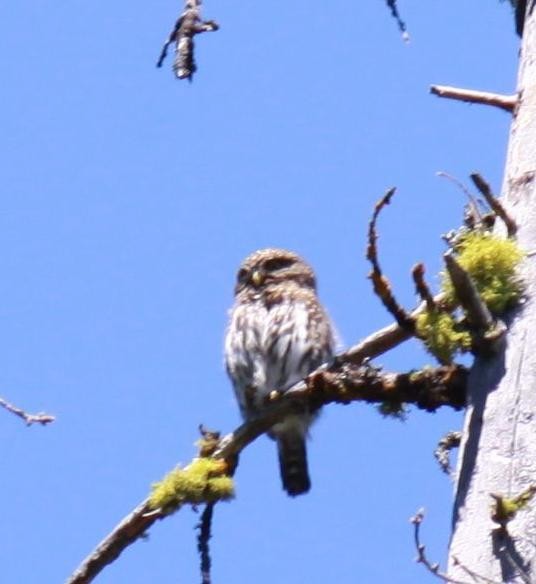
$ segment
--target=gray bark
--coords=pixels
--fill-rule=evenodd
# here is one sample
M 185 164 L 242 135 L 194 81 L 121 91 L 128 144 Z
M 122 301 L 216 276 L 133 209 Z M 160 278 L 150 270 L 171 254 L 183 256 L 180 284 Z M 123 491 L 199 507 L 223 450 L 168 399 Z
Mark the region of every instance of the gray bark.
M 517 495 L 530 485 L 536 485 L 536 97 L 536 9 L 526 19 L 523 35 L 518 83 L 520 101 L 512 123 L 503 187 L 503 203 L 519 226 L 518 241 L 528 254 L 521 271 L 527 286 L 526 301 L 508 319 L 508 330 L 504 351 L 492 358 L 477 358 L 469 380 L 469 400 L 458 466 L 452 537 L 449 552 L 449 577 L 460 581 L 473 582 L 466 569 L 497 582 L 536 582 L 536 499 L 508 525 L 509 536 L 500 533 L 491 519 L 492 492 L 508 497 Z

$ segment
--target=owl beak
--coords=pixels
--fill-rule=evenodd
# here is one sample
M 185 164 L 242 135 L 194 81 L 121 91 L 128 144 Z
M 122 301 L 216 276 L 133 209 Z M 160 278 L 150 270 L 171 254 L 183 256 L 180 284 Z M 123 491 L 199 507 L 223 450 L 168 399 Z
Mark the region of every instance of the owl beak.
M 251 276 L 251 280 L 253 284 L 255 287 L 259 287 L 263 282 L 264 281 L 264 277 L 263 273 L 259 270 L 255 270 L 252 274 Z

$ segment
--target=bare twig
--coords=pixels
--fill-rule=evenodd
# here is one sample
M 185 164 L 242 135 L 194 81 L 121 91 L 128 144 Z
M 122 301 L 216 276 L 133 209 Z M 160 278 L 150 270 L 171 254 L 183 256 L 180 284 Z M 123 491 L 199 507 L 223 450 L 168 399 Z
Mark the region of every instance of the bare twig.
M 0 397 L 0 406 L 4 408 L 8 411 L 19 417 L 25 421 L 28 426 L 37 423 L 42 425 L 46 425 L 55 421 L 55 416 L 44 413 L 30 414 L 8 402 L 4 399 Z
M 508 214 L 498 199 L 493 194 L 490 186 L 479 173 L 472 173 L 470 176 L 473 182 L 484 198 L 491 209 L 504 223 L 507 229 L 507 233 L 509 237 L 514 237 L 517 231 L 517 226 L 513 219 Z
M 211 536 L 212 522 L 215 503 L 208 503 L 203 511 L 200 522 L 197 527 L 199 531 L 198 538 L 198 549 L 200 557 L 201 580 L 202 584 L 211 584 L 211 562 L 209 542 Z
M 185 9 L 175 24 L 173 29 L 164 44 L 161 53 L 157 62 L 157 67 L 161 67 L 167 55 L 168 47 L 175 42 L 175 57 L 173 69 L 177 78 L 192 80 L 193 75 L 197 69 L 194 52 L 195 47 L 194 40 L 195 35 L 205 32 L 218 31 L 219 25 L 213 20 L 203 21 L 201 17 L 201 0 L 186 0 Z
M 371 219 L 369 223 L 368 234 L 368 241 L 366 257 L 373 267 L 369 276 L 373 284 L 374 291 L 386 308 L 392 315 L 400 326 L 405 329 L 411 334 L 414 334 L 415 328 L 415 322 L 411 316 L 401 307 L 394 296 L 388 279 L 384 276 L 379 263 L 378 257 L 377 242 L 378 236 L 376 228 L 377 219 L 384 207 L 390 203 L 391 199 L 397 189 L 393 187 L 387 191 L 383 197 L 377 202 Z
M 425 269 L 423 263 L 419 263 L 414 266 L 412 270 L 412 274 L 416 288 L 417 293 L 426 304 L 427 308 L 431 311 L 436 309 L 437 305 L 436 304 L 433 296 L 431 293 L 430 289 L 424 279 Z
M 414 527 L 414 542 L 417 554 L 416 562 L 423 564 L 429 572 L 438 578 L 446 582 L 454 584 L 467 584 L 467 583 L 451 579 L 448 575 L 441 572 L 439 563 L 433 563 L 427 558 L 425 545 L 421 543 L 420 536 L 420 528 L 424 518 L 424 510 L 420 509 L 410 520 Z
M 478 292 L 470 276 L 457 261 L 451 251 L 444 254 L 444 259 L 457 299 L 464 310 L 470 326 L 473 342 L 473 351 L 489 354 L 495 352 L 500 345 L 506 331 L 505 325 L 501 321 L 495 322 L 488 308 Z
M 440 439 L 436 448 L 434 455 L 442 471 L 447 475 L 451 475 L 453 470 L 450 463 L 450 451 L 459 447 L 462 437 L 462 433 L 458 431 L 451 431 Z
M 410 39 L 405 22 L 402 19 L 399 12 L 397 4 L 397 0 L 386 0 L 387 5 L 391 12 L 392 17 L 394 18 L 396 22 L 403 39 L 405 42 L 409 42 Z
M 482 223 L 482 216 L 478 207 L 478 202 L 472 194 L 464 184 L 459 179 L 452 175 L 444 171 L 439 171 L 435 174 L 439 177 L 444 178 L 450 181 L 458 187 L 466 196 L 468 200 L 472 215 L 474 216 L 474 222 L 478 223 Z
M 423 564 L 428 571 L 437 578 L 445 582 L 452 584 L 470 584 L 470 583 L 458 580 L 451 577 L 447 574 L 440 571 L 440 567 L 439 563 L 433 563 L 427 558 L 425 545 L 421 543 L 420 534 L 420 528 L 424 518 L 424 510 L 420 509 L 410 520 L 414 527 L 414 541 L 417 552 L 416 562 Z M 487 584 L 501 584 L 478 574 L 464 566 L 454 558 L 454 562 L 462 568 L 473 579 L 473 583 L 480 581 Z
M 513 112 L 518 102 L 518 95 L 505 95 L 487 92 L 472 90 L 440 85 L 431 85 L 429 92 L 439 97 L 457 100 L 466 102 L 492 106 L 502 109 L 511 113 Z

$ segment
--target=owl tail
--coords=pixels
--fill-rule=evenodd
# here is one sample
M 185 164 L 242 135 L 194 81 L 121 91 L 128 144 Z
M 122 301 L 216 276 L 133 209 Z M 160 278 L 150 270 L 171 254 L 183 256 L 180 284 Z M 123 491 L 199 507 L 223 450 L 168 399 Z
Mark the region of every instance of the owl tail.
M 305 437 L 302 431 L 298 430 L 293 431 L 288 430 L 283 433 L 278 434 L 276 438 L 278 447 L 278 452 L 281 476 L 284 490 L 291 496 L 296 496 L 309 491 L 311 485 L 308 473 Z

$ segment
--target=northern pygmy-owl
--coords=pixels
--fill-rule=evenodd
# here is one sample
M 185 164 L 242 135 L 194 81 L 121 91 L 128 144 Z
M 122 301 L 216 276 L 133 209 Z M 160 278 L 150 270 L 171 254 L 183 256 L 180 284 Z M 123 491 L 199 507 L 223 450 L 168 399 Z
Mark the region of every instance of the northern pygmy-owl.
M 225 355 L 227 370 L 232 381 L 241 412 L 245 420 L 259 414 L 266 406 L 268 395 L 275 390 L 284 391 L 332 358 L 334 349 L 334 336 L 329 318 L 317 297 L 315 277 L 311 268 L 296 254 L 282 249 L 264 249 L 255 252 L 244 260 L 238 272 L 235 294 L 235 302 L 230 314 L 230 320 L 225 341 Z M 269 435 L 277 442 L 281 476 L 284 490 L 293 497 L 310 489 L 305 443 L 309 427 L 315 416 L 313 412 L 304 411 L 289 415 L 270 429 Z

